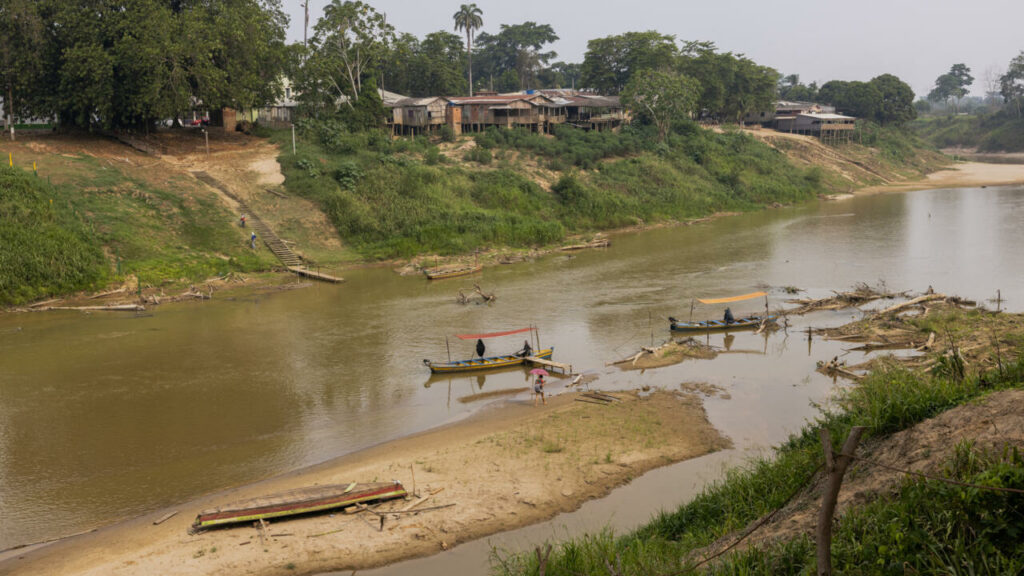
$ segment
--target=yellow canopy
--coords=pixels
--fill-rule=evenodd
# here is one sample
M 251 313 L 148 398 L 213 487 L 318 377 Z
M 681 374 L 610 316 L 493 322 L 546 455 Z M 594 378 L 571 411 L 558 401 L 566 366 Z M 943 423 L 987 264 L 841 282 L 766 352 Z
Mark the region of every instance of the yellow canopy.
M 746 300 L 767 295 L 767 292 L 755 292 L 753 293 L 732 297 L 713 299 L 698 299 L 698 301 L 704 304 L 713 304 L 728 303 Z

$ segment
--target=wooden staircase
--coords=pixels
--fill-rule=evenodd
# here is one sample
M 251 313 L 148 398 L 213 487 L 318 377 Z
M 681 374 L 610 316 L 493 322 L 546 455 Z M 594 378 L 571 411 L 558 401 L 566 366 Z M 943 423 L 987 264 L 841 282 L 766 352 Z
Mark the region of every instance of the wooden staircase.
M 242 214 L 246 215 L 246 222 L 256 233 L 258 238 L 266 245 L 282 264 L 291 269 L 302 265 L 302 259 L 291 250 L 284 241 L 279 238 L 248 206 L 245 202 L 234 194 L 225 186 L 207 173 L 202 171 L 197 171 L 192 174 L 202 182 L 219 190 L 237 203 Z

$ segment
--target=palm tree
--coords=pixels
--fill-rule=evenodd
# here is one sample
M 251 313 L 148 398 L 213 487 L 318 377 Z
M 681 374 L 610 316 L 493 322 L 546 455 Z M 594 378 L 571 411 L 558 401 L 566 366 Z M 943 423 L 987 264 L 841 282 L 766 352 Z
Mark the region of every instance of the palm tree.
M 469 90 L 469 94 L 472 98 L 473 93 L 472 80 L 472 42 L 473 32 L 482 26 L 481 9 L 474 3 L 470 4 L 462 4 L 459 10 L 453 16 L 456 31 L 464 29 L 467 37 L 468 68 Z

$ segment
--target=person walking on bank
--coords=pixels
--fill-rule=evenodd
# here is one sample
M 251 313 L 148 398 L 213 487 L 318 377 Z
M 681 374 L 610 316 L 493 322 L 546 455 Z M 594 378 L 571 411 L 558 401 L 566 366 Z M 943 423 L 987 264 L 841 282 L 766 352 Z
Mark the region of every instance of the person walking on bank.
M 251 247 L 254 251 L 256 248 L 256 242 L 257 236 L 254 230 L 251 234 L 250 241 Z
M 544 393 L 544 379 L 543 375 L 538 375 L 535 381 L 533 389 L 534 393 L 534 406 L 536 406 L 539 398 L 545 406 L 546 404 L 546 399 Z

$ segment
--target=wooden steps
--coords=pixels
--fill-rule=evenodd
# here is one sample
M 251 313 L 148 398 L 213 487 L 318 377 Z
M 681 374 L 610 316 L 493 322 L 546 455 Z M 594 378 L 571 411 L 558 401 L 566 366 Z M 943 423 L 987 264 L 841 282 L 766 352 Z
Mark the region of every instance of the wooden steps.
M 243 200 L 235 195 L 225 186 L 207 173 L 202 171 L 197 171 L 192 174 L 202 182 L 219 190 L 233 200 L 238 203 L 239 209 L 246 217 L 247 226 L 251 227 L 256 233 L 258 238 L 267 246 L 280 262 L 294 272 L 293 268 L 299 267 L 302 263 L 302 259 L 291 250 L 284 241 L 277 236 L 270 227 L 265 224 L 248 206 Z

